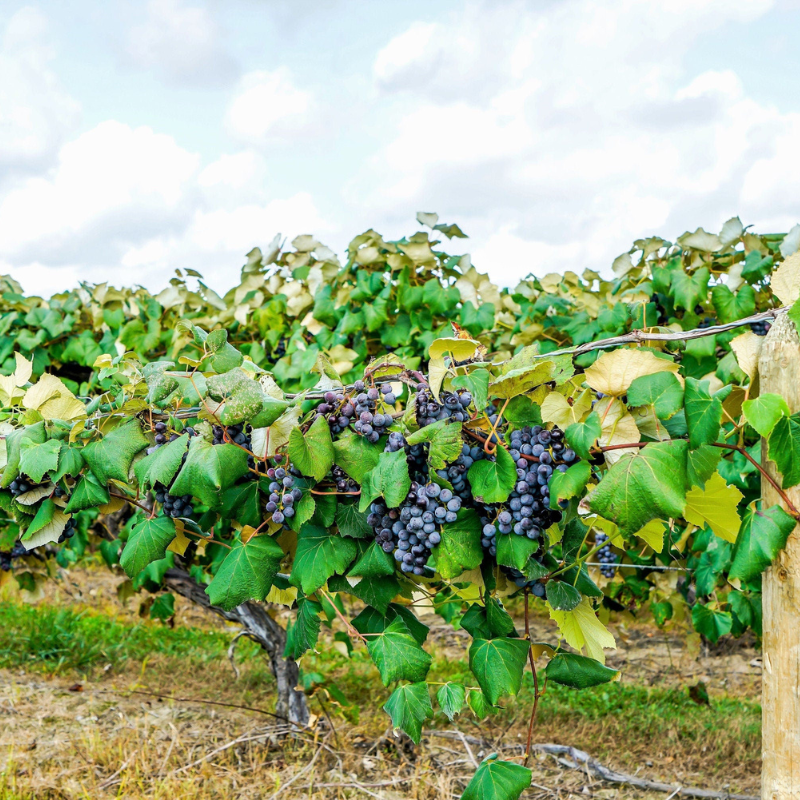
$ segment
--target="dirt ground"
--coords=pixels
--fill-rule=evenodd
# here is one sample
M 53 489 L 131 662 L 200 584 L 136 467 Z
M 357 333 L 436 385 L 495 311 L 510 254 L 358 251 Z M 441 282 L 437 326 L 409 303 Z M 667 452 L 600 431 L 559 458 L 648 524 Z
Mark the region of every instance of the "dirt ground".
M 355 725 L 311 702 L 319 722 L 313 731 L 290 731 L 259 710 L 270 708 L 269 686 L 263 686 L 264 665 L 244 664 L 237 679 L 226 657 L 201 666 L 156 656 L 144 663 L 97 671 L 88 676 L 47 676 L 23 670 L 0 670 L 0 800 L 115 797 L 184 800 L 199 798 L 251 798 L 320 800 L 371 797 L 383 800 L 458 798 L 480 760 L 500 746 L 509 758 L 525 740 L 528 708 L 480 723 L 464 719 L 457 727 L 441 725 L 450 738 L 432 732 L 417 748 L 404 736 L 393 735 L 382 712 L 365 710 Z M 657 734 L 646 733 L 634 743 L 618 740 L 621 728 L 613 721 L 562 717 L 548 713 L 545 697 L 533 741 L 569 744 L 587 751 L 607 766 L 653 780 L 758 795 L 758 764 L 753 752 L 738 747 L 735 735 L 724 742 L 683 740 L 666 718 Z M 674 635 L 668 640 L 653 627 L 628 621 L 611 624 L 619 645 L 607 663 L 623 670 L 623 682 L 651 687 L 684 686 L 703 681 L 711 697 L 756 698 L 760 690 L 760 660 L 751 640 L 742 639 L 710 651 Z M 533 784 L 523 797 L 667 798 L 665 794 L 616 786 L 564 766 L 555 757 L 539 753 L 533 757 Z M 121 606 L 115 590 L 120 578 L 102 570 L 86 573 L 74 570 L 63 583 L 46 588 L 46 602 L 86 606 L 119 618 L 138 619 L 136 598 Z M 438 657 L 464 659 L 466 634 L 439 623 L 432 626 L 431 641 Z M 221 623 L 178 599 L 176 624 L 221 627 Z M 533 617 L 533 636 L 544 639 L 553 635 L 549 620 Z M 211 705 L 208 700 L 247 706 L 250 710 Z M 188 700 L 160 699 L 154 693 Z M 487 745 L 468 744 L 476 738 Z

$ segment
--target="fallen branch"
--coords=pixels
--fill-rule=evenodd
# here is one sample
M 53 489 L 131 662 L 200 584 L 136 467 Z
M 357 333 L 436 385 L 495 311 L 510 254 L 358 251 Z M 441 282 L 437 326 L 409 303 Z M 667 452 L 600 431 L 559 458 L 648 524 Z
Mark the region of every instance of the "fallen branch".
M 625 785 L 640 789 L 667 793 L 677 797 L 691 797 L 706 800 L 759 800 L 758 797 L 727 792 L 702 789 L 658 782 L 616 771 L 604 766 L 594 759 L 586 752 L 568 745 L 548 744 L 531 744 L 531 750 L 541 752 L 556 757 L 559 763 L 568 768 L 586 772 L 606 782 Z M 429 731 L 427 735 L 466 741 L 481 747 L 488 747 L 488 743 L 472 736 L 444 731 Z M 525 750 L 523 745 L 505 745 L 503 749 Z

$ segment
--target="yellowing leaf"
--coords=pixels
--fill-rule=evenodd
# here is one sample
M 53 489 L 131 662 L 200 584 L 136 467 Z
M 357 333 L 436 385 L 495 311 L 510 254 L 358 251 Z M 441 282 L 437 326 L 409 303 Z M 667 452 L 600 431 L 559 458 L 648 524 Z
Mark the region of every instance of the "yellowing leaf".
M 436 360 L 441 359 L 446 355 L 451 354 L 454 359 L 459 361 L 471 358 L 475 355 L 481 344 L 473 339 L 443 338 L 439 338 L 432 342 L 429 349 L 429 356 L 431 360 Z
M 741 523 L 737 508 L 739 502 L 744 495 L 734 486 L 728 486 L 719 472 L 715 472 L 706 483 L 704 491 L 695 486 L 687 493 L 684 517 L 687 521 L 701 527 L 707 523 L 717 537 L 731 543 L 735 543 Z
M 85 405 L 75 397 L 61 380 L 55 376 L 46 373 L 32 386 L 25 393 L 23 400 L 24 407 L 38 411 L 44 419 L 60 419 L 66 421 L 86 417 Z
M 596 391 L 617 397 L 625 394 L 633 381 L 637 378 L 663 371 L 678 372 L 679 366 L 675 362 L 657 357 L 651 352 L 644 350 L 625 348 L 602 354 L 594 364 L 585 371 L 586 382 Z
M 800 297 L 800 250 L 784 260 L 770 278 L 770 285 L 773 292 L 784 305 L 793 305 Z
M 266 445 L 266 456 L 271 457 L 275 454 L 278 448 L 288 443 L 289 437 L 293 429 L 298 426 L 299 419 L 302 414 L 301 406 L 297 405 L 286 410 L 268 429 Z
M 267 604 L 271 603 L 291 607 L 297 598 L 298 591 L 296 587 L 291 586 L 285 590 L 280 589 L 277 585 L 273 584 L 264 601 Z
M 609 446 L 619 444 L 640 442 L 640 432 L 635 420 L 620 400 L 614 397 L 606 397 L 597 403 L 594 410 L 601 419 L 601 435 L 598 440 L 600 446 Z M 625 454 L 638 452 L 638 448 L 607 451 L 604 458 L 609 466 L 615 463 Z
M 15 353 L 16 367 L 14 374 L 13 373 L 14 382 L 17 387 L 21 387 L 30 380 L 32 373 L 32 361 L 29 361 L 23 356 L 19 352 Z
M 542 418 L 544 422 L 552 422 L 563 430 L 571 424 L 582 421 L 591 412 L 591 392 L 586 390 L 574 400 L 572 406 L 563 395 L 558 392 L 552 392 L 547 395 L 541 405 Z
M 183 525 L 180 520 L 176 520 L 176 535 L 175 537 L 166 549 L 180 556 L 184 555 L 185 551 L 191 543 L 191 540 L 185 535 Z
M 757 335 L 750 330 L 734 338 L 730 343 L 731 348 L 735 355 L 739 365 L 743 372 L 753 381 L 758 369 L 758 361 L 764 338 Z
M 641 529 L 633 534 L 642 539 L 656 552 L 662 552 L 664 541 L 664 527 L 666 523 L 662 520 L 658 519 L 654 519 L 649 522 Z
M 616 649 L 616 644 L 613 636 L 598 619 L 588 597 L 584 597 L 581 603 L 571 611 L 558 611 L 550 608 L 549 613 L 558 626 L 561 634 L 568 644 L 577 650 L 581 651 L 585 648 L 587 655 L 605 664 L 604 648 Z

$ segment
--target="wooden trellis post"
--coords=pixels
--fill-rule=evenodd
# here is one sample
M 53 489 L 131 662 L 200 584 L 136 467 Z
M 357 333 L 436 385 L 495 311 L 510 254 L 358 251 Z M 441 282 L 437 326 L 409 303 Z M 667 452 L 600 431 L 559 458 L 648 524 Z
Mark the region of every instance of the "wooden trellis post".
M 796 526 L 789 538 L 786 548 L 764 574 L 763 585 L 762 774 L 762 800 L 800 800 L 800 526 Z M 800 411 L 800 339 L 794 325 L 785 313 L 776 318 L 764 342 L 759 360 L 760 394 L 776 393 L 784 396 L 793 414 Z M 768 481 L 762 479 L 763 504 L 765 508 L 782 501 Z M 770 474 L 780 479 L 774 463 L 767 460 L 767 442 L 762 441 L 762 460 Z M 800 485 L 786 491 L 789 499 L 796 507 L 800 507 Z

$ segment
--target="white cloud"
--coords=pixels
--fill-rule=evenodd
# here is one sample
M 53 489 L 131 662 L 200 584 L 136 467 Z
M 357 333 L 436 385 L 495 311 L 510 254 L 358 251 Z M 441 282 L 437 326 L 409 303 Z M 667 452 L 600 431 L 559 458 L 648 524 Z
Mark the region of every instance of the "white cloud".
M 291 134 L 303 126 L 307 121 L 313 98 L 310 93 L 295 86 L 288 68 L 282 67 L 272 72 L 256 71 L 243 76 L 227 111 L 226 122 L 228 129 L 234 137 L 247 142 L 262 143 L 271 137 Z
M 140 67 L 157 71 L 170 82 L 182 84 L 211 85 L 227 84 L 236 78 L 239 70 L 236 62 L 225 48 L 222 32 L 207 8 L 199 5 L 191 6 L 180 0 L 149 0 L 144 21 L 130 30 L 127 48 L 128 56 Z
M 391 219 L 400 208 L 438 210 L 441 216 L 459 221 L 473 237 L 476 264 L 507 285 L 526 272 L 605 266 L 634 238 L 654 232 L 674 236 L 701 223 L 713 229 L 729 217 L 759 203 L 744 201 L 743 186 L 753 186 L 752 197 L 769 193 L 771 218 L 792 220 L 794 192 L 778 192 L 786 168 L 800 186 L 800 160 L 791 150 L 799 131 L 793 118 L 748 96 L 734 67 L 691 75 L 684 68 L 685 55 L 727 23 L 746 23 L 769 11 L 773 0 L 682 0 L 666 4 L 629 0 L 599 4 L 591 0 L 575 0 L 531 6 L 523 2 L 493 3 L 470 2 L 450 20 L 432 24 L 415 23 L 389 42 L 376 56 L 372 71 L 376 85 L 391 106 L 393 137 L 367 159 L 345 192 L 350 203 Z M 510 258 L 516 246 L 525 257 Z
M 63 89 L 52 66 L 54 52 L 49 43 L 47 18 L 34 8 L 26 7 L 11 16 L 0 38 L 0 179 L 48 166 L 64 137 L 73 129 L 79 114 L 79 106 Z

